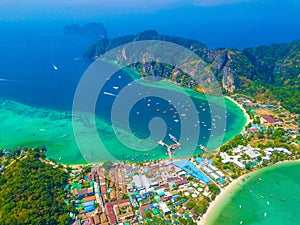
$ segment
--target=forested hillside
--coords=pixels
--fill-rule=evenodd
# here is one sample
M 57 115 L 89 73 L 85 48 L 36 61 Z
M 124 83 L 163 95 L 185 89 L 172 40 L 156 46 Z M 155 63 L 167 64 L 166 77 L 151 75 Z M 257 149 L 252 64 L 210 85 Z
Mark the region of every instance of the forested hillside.
M 263 46 L 241 50 L 224 48 L 212 49 L 208 49 L 205 44 L 198 41 L 185 38 L 159 34 L 155 31 L 145 31 L 136 35 L 128 35 L 112 39 L 102 39 L 93 45 L 84 53 L 84 57 L 88 59 L 94 59 L 102 55 L 106 52 L 118 46 L 135 41 L 148 40 L 157 40 L 166 41 L 178 44 L 189 49 L 197 54 L 208 66 L 213 72 L 222 86 L 225 92 L 236 93 L 242 93 L 260 98 L 264 98 L 265 101 L 276 101 L 281 103 L 281 105 L 292 112 L 300 113 L 300 41 L 295 41 L 289 44 L 274 44 L 270 46 Z M 178 74 L 178 70 L 171 66 L 155 63 L 139 63 L 141 64 L 131 66 L 143 76 L 161 76 L 172 80 L 181 85 L 197 89 L 197 82 L 193 81 L 192 75 L 182 71 Z

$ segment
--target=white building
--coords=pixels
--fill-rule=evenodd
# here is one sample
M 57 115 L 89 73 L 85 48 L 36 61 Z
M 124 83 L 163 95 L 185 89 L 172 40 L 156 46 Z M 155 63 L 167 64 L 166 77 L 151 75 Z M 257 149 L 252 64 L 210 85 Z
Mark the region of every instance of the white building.
M 225 175 L 220 171 L 218 170 L 214 172 L 221 178 L 224 179 L 225 177 Z
M 220 180 L 220 177 L 215 173 L 211 173 L 210 176 L 216 181 Z
M 135 185 L 138 189 L 146 189 L 147 192 L 148 190 L 149 189 L 151 185 L 149 181 L 146 177 L 145 175 L 134 175 L 133 177 L 133 181 Z
M 258 157 L 259 155 L 260 157 L 260 153 L 255 150 L 251 149 L 248 150 L 247 151 L 246 149 L 245 154 L 251 158 L 252 159 L 254 159 Z
M 164 215 L 167 215 L 171 213 L 171 211 L 170 210 L 166 204 L 167 203 L 161 202 L 163 203 L 159 203 L 159 208 L 163 211 Z

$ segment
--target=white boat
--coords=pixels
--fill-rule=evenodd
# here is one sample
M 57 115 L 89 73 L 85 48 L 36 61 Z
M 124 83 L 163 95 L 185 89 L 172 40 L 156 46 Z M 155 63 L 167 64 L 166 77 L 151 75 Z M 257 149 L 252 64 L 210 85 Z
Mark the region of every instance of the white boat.
M 113 89 L 118 90 L 120 88 L 118 86 L 114 86 Z
M 68 134 L 63 134 L 65 135 L 60 136 L 60 138 L 63 138 L 68 136 Z
M 173 135 L 169 134 L 168 135 L 171 140 L 175 140 L 176 141 L 177 140 Z
M 240 224 L 243 224 L 243 221 L 240 221 Z
M 267 215 L 266 211 L 264 214 L 264 217 L 268 216 Z
M 58 67 L 54 64 L 52 64 L 54 70 L 58 70 Z
M 103 94 L 112 96 L 116 97 L 116 95 L 112 93 L 108 92 L 103 92 Z
M 180 121 L 177 119 L 175 119 L 174 122 L 178 123 Z

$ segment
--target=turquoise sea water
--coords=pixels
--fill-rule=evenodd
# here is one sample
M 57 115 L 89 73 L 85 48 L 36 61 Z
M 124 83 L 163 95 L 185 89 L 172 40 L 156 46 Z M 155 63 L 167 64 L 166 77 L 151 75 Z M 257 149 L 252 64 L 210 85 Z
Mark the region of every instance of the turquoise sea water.
M 213 217 L 209 219 L 207 225 L 229 225 L 240 224 L 242 220 L 242 224 L 257 225 L 283 225 L 290 225 L 299 224 L 300 200 L 300 162 L 293 162 L 291 163 L 280 164 L 260 170 L 251 175 L 245 182 L 242 182 L 225 197 L 223 202 L 220 202 L 212 213 Z
M 85 142 L 85 146 L 88 150 L 83 152 L 79 150 L 74 136 L 71 111 L 30 106 L 11 100 L 2 100 L 0 106 L 1 133 L 0 144 L 1 148 L 27 147 L 46 146 L 48 150 L 47 156 L 52 159 L 59 160 L 64 163 L 71 164 L 86 163 L 85 159 L 90 162 L 104 161 L 102 158 L 96 158 L 89 150 L 95 149 L 95 143 L 89 129 L 94 117 L 88 116 L 79 116 L 80 138 Z M 134 141 L 132 134 L 125 130 L 121 126 L 113 128 L 111 122 L 103 116 L 95 116 L 97 131 L 101 140 L 106 148 L 98 150 L 104 154 L 105 149 L 113 157 L 117 160 L 135 160 L 140 161 L 167 158 L 165 147 L 158 146 L 152 150 L 148 151 L 137 151 L 123 145 L 116 137 L 116 133 L 123 138 L 130 142 L 130 140 Z M 149 136 L 148 123 L 152 117 L 161 117 L 168 125 L 168 132 L 178 137 L 180 136 L 180 123 L 174 121 L 174 111 L 170 109 L 171 106 L 163 100 L 155 100 L 160 103 L 159 107 L 161 111 L 157 113 L 156 108 L 146 107 L 147 100 L 142 99 L 141 104 L 134 107 L 130 120 L 136 136 L 145 137 Z M 245 123 L 245 118 L 239 107 L 232 102 L 226 99 L 227 113 L 226 118 L 221 118 L 214 122 L 216 126 L 224 120 L 227 120 L 227 131 L 221 143 L 229 140 L 242 130 Z M 210 134 L 209 128 L 214 126 L 206 122 L 209 125 L 198 123 L 200 130 L 199 143 L 206 145 Z M 195 104 L 202 107 L 206 101 L 203 95 L 196 92 L 192 92 L 192 98 Z M 174 156 L 179 158 L 188 156 L 185 150 L 189 147 L 187 141 L 181 150 L 179 148 Z M 140 150 L 146 149 L 152 144 L 145 141 L 137 143 Z M 209 120 L 210 116 L 206 114 L 202 114 L 198 117 L 203 121 Z M 218 145 L 216 141 L 219 137 L 215 131 L 215 136 L 211 137 L 212 143 L 216 143 L 215 149 Z M 166 132 L 165 143 L 171 143 Z M 170 88 L 168 83 L 163 83 L 163 86 Z M 200 152 L 200 148 L 196 148 L 195 153 Z M 156 98 L 152 98 L 153 103 Z M 166 114 L 162 113 L 165 109 Z M 139 115 L 135 114 L 138 110 Z M 193 135 L 191 128 L 191 135 Z
M 160 137 L 168 144 L 172 143 L 168 137 L 169 133 L 180 139 L 181 134 L 181 125 L 189 116 L 193 105 L 198 112 L 198 117 L 184 133 L 186 137 L 182 146 L 173 157 L 179 157 L 191 156 L 185 152 L 200 152 L 199 148 L 189 144 L 191 137 L 195 136 L 195 132 L 200 130 L 200 134 L 197 138 L 197 144 L 207 145 L 209 137 L 211 141 L 209 149 L 212 150 L 242 131 L 246 121 L 244 114 L 237 105 L 225 99 L 226 110 L 219 106 L 218 101 L 212 102 L 218 110 L 223 110 L 225 116 L 219 116 L 212 118 L 206 96 L 188 89 L 185 95 L 190 99 L 191 103 L 176 101 L 171 102 L 167 99 L 157 97 L 157 90 L 170 91 L 173 96 L 177 96 L 176 86 L 168 82 L 156 82 L 152 84 L 143 84 L 149 97 L 139 99 L 133 107 L 129 115 L 130 130 L 124 130 L 121 123 L 116 127 L 112 127 L 111 111 L 116 95 L 138 75 L 130 70 L 119 71 L 108 80 L 100 93 L 95 112 L 96 118 L 84 115 L 78 116 L 80 137 L 84 144 L 85 150 L 79 149 L 74 135 L 72 123 L 72 106 L 74 94 L 78 83 L 85 71 L 92 62 L 83 59 L 82 54 L 95 40 L 74 36 L 66 36 L 62 34 L 62 29 L 48 27 L 41 29 L 37 27 L 22 30 L 16 35 L 13 28 L 3 30 L 5 34 L 0 37 L 1 56 L 0 69 L 0 148 L 29 147 L 46 146 L 48 150 L 47 156 L 63 163 L 72 164 L 102 161 L 103 157 L 98 158 L 90 151 L 95 151 L 95 140 L 100 138 L 108 153 L 116 160 L 135 160 L 139 161 L 166 158 L 166 148 L 158 146 L 148 151 L 142 151 L 152 144 L 143 140 L 136 143 L 132 134 L 140 138 L 144 139 L 150 136 L 149 122 L 154 118 L 160 118 L 164 121 L 166 129 L 165 137 Z M 123 145 L 116 137 L 116 133 L 124 139 L 136 145 L 140 151 L 134 150 Z M 97 137 L 92 137 L 89 128 L 95 119 L 97 127 Z M 184 116 L 177 114 L 176 107 L 184 111 Z M 226 123 L 225 129 L 220 129 L 221 125 Z M 105 95 L 104 92 L 108 92 L 113 95 Z M 151 141 L 156 143 L 160 139 L 156 139 Z M 213 131 L 214 136 L 210 137 Z

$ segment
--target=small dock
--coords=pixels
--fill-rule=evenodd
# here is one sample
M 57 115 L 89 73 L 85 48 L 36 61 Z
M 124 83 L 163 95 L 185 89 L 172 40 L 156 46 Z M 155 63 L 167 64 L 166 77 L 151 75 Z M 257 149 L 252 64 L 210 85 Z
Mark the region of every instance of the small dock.
M 169 134 L 170 139 L 175 142 L 174 144 L 170 145 L 170 146 L 163 142 L 162 140 L 158 141 L 158 145 L 159 143 L 162 147 L 163 146 L 167 147 L 167 151 L 170 161 L 172 161 L 172 151 L 170 150 L 174 150 L 178 147 L 182 145 L 177 141 L 175 137 Z

